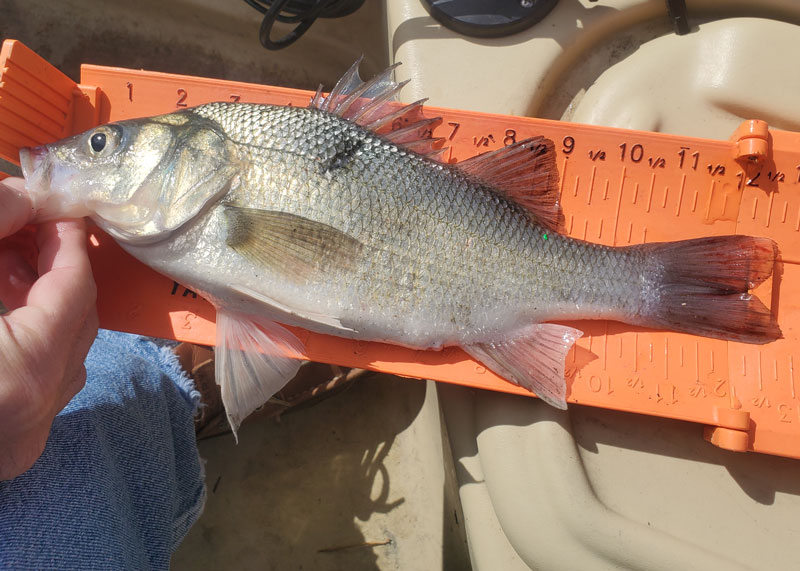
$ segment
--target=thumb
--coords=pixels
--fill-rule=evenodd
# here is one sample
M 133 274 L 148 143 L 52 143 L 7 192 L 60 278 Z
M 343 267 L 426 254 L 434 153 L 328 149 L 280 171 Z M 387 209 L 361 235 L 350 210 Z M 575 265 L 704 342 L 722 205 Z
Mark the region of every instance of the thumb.
M 30 198 L 25 189 L 25 180 L 18 177 L 8 177 L 0 182 L 0 238 L 14 234 L 24 226 L 31 221 L 35 212 L 32 205 Z

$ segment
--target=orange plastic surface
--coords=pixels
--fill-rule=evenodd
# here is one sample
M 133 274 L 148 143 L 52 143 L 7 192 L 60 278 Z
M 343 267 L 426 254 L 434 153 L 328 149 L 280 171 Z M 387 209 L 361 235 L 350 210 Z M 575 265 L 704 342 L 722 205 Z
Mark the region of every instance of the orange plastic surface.
M 619 245 L 738 233 L 772 237 L 782 251 L 773 277 L 754 292 L 775 312 L 785 338 L 763 346 L 739 344 L 675 333 L 645 330 L 614 322 L 594 321 L 572 323 L 585 332 L 567 359 L 568 402 L 686 420 L 708 425 L 705 438 L 722 447 L 800 458 L 800 387 L 795 379 L 794 356 L 800 361 L 797 324 L 800 310 L 800 133 L 770 131 L 764 121 L 745 122 L 730 141 L 717 141 L 444 109 L 428 109 L 428 115 L 444 117 L 434 134 L 448 139 L 447 159 L 455 162 L 525 137 L 542 134 L 556 142 L 567 231 L 574 236 L 599 243 Z M 124 253 L 110 238 L 97 230 L 91 237 L 102 327 L 207 344 L 214 344 L 214 308 L 185 288 L 157 274 Z M 95 101 L 95 112 L 72 113 L 70 129 L 77 132 L 100 122 L 162 113 L 215 100 L 307 105 L 311 93 L 297 90 L 149 72 L 84 65 L 79 90 L 72 90 L 78 106 Z M 382 344 L 352 341 L 296 330 L 306 345 L 308 359 L 525 395 L 530 393 L 498 377 L 454 347 L 438 352 L 415 351 Z M 0 138 L 15 111 L 4 105 L 6 65 L 0 59 Z M 14 161 L 18 156 L 6 145 L 0 152 Z M 13 139 L 27 145 L 47 138 Z

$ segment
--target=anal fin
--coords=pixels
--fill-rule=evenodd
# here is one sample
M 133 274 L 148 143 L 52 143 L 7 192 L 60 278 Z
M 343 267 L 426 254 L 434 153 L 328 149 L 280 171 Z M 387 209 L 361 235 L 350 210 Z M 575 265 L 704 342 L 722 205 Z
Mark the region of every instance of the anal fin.
M 222 398 L 228 420 L 235 436 L 243 419 L 267 401 L 295 376 L 301 363 L 296 357 L 303 352 L 303 343 L 289 331 L 274 322 L 232 313 L 218 307 L 217 316 L 217 342 L 215 362 L 216 383 L 220 385 Z
M 466 352 L 497 374 L 507 380 L 530 390 L 547 403 L 562 410 L 566 408 L 565 358 L 575 341 L 582 336 L 582 331 L 566 326 L 546 323 L 532 325 L 521 330 L 517 335 L 501 342 L 476 343 L 462 347 Z

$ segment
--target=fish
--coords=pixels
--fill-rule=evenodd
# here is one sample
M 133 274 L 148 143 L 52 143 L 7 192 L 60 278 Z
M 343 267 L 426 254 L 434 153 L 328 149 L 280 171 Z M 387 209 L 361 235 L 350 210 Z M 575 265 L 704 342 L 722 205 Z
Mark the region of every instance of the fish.
M 216 309 L 216 377 L 234 435 L 243 419 L 283 387 L 297 371 L 304 344 L 285 325 L 348 338 L 384 342 L 426 351 L 456 346 L 506 380 L 529 389 L 550 405 L 566 409 L 565 357 L 582 332 L 558 320 L 603 319 L 733 341 L 762 344 L 782 337 L 774 315 L 750 290 L 771 276 L 778 250 L 770 238 L 737 235 L 612 247 L 565 236 L 559 201 L 559 176 L 553 142 L 543 136 L 531 137 L 454 164 L 441 160 L 442 141 L 431 135 L 438 118 L 426 118 L 420 101 L 403 106 L 393 100 L 404 84 L 393 81 L 394 65 L 366 82 L 358 76 L 359 59 L 326 96 L 319 89 L 307 107 L 216 102 L 153 117 L 109 123 L 60 141 L 20 151 L 21 166 L 38 219 L 88 216 L 135 258 L 204 296 Z

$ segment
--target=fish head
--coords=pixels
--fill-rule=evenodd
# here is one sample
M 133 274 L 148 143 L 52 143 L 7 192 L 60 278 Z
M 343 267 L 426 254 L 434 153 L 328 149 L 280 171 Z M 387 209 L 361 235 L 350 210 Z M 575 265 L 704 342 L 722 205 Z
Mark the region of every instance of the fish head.
M 223 130 L 214 122 L 187 110 L 163 116 L 110 123 L 54 143 L 20 150 L 20 162 L 38 222 L 57 218 L 90 216 L 102 228 L 118 240 L 131 243 L 156 242 L 167 238 L 230 190 L 236 178 L 234 151 Z

